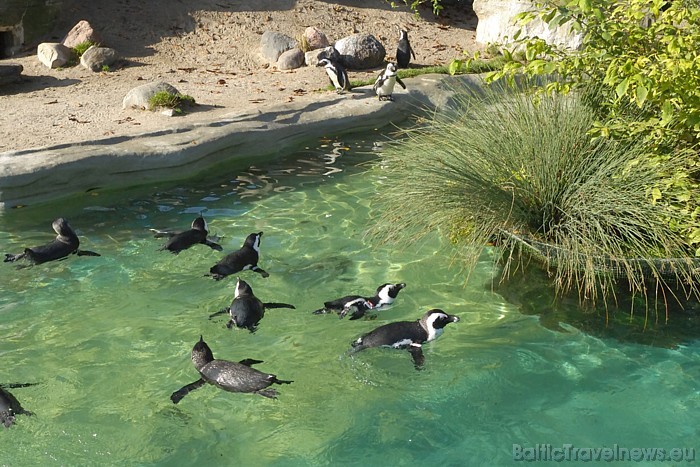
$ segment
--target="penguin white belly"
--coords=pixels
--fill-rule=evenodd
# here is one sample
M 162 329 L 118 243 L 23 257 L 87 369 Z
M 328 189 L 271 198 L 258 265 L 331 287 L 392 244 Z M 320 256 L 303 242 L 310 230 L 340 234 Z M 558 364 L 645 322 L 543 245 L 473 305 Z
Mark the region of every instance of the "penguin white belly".
M 376 94 L 381 97 L 384 96 L 392 96 L 393 92 L 396 82 L 396 78 L 392 76 L 384 81 L 377 89 Z

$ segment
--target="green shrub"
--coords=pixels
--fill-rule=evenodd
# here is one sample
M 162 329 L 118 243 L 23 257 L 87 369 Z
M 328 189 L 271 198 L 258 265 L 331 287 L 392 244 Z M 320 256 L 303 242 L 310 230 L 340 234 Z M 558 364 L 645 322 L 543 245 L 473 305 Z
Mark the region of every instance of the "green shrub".
M 460 246 L 460 257 L 469 269 L 474 266 L 488 243 L 497 240 L 504 258 L 504 275 L 508 275 L 517 265 L 518 251 L 540 258 L 550 271 L 558 291 L 562 294 L 575 289 L 584 300 L 607 299 L 619 279 L 627 280 L 632 293 L 644 294 L 653 283 L 665 284 L 661 263 L 650 258 L 675 258 L 671 275 L 692 294 L 698 293 L 681 235 L 670 226 L 667 209 L 652 202 L 653 188 L 685 163 L 683 158 L 671 155 L 663 163 L 644 163 L 645 145 L 640 141 L 627 142 L 601 138 L 592 139 L 588 133 L 596 118 L 595 112 L 575 95 L 534 95 L 515 92 L 502 86 L 493 85 L 477 92 L 466 88 L 457 91 L 457 105 L 453 110 L 440 112 L 421 126 L 411 129 L 387 148 L 379 164 L 390 182 L 375 201 L 379 216 L 371 233 L 384 241 L 411 242 L 437 231 Z
M 91 47 L 95 45 L 100 45 L 95 42 L 88 40 L 87 40 L 73 47 L 73 50 L 75 55 L 78 59 Z
M 173 109 L 178 113 L 182 113 L 182 106 L 190 106 L 195 103 L 194 99 L 190 96 L 177 93 L 171 93 L 167 91 L 159 91 L 149 98 L 149 109 L 151 110 L 159 108 L 168 108 Z

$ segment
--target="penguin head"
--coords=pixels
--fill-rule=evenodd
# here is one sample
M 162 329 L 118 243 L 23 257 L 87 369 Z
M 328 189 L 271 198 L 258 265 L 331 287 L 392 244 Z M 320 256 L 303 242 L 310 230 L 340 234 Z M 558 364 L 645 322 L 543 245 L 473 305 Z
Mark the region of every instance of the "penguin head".
M 58 236 L 58 240 L 65 242 L 69 242 L 71 238 L 77 237 L 77 235 L 71 227 L 68 222 L 65 218 L 59 217 L 53 221 L 52 226 L 53 229 Z
M 398 40 L 408 40 L 408 31 L 403 29 L 399 28 L 400 39 Z
M 260 245 L 260 241 L 263 234 L 262 230 L 261 232 L 255 233 L 251 233 L 246 239 L 244 245 L 250 248 L 252 248 L 257 252 L 259 252 Z
M 201 215 L 194 219 L 191 225 L 192 229 L 201 231 L 208 232 L 208 225 L 204 218 Z
M 428 332 L 429 336 L 428 341 L 432 340 L 441 335 L 444 327 L 451 323 L 457 322 L 461 319 L 455 315 L 450 315 L 439 309 L 432 309 L 425 313 L 425 314 L 419 321 L 422 327 Z
M 398 294 L 402 289 L 406 287 L 406 283 L 397 283 L 395 284 L 387 283 L 380 285 L 377 289 L 376 294 L 380 299 L 382 303 L 390 304 L 395 300 Z
M 199 370 L 205 365 L 210 362 L 214 360 L 213 354 L 211 350 L 204 340 L 203 342 L 203 336 L 200 335 L 200 339 L 194 346 L 191 353 L 191 359 L 196 369 Z
M 237 281 L 234 294 L 234 299 L 242 295 L 253 295 L 253 291 L 250 285 L 246 282 L 239 278 L 237 278 Z
M 385 76 L 395 76 L 397 71 L 396 64 L 392 62 L 389 62 L 386 67 L 385 74 Z
M 331 65 L 331 61 L 328 59 L 324 58 L 324 59 L 319 60 L 317 66 L 320 67 L 324 67 L 330 65 Z

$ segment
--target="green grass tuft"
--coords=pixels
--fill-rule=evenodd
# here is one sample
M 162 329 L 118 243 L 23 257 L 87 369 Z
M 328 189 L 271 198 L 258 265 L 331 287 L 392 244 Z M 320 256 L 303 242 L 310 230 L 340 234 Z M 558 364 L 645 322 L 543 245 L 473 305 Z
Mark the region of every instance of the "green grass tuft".
M 159 91 L 149 98 L 149 109 L 152 110 L 159 108 L 167 108 L 174 109 L 177 113 L 181 113 L 183 111 L 182 107 L 194 105 L 195 101 L 193 97 L 187 95 L 171 93 L 166 91 Z

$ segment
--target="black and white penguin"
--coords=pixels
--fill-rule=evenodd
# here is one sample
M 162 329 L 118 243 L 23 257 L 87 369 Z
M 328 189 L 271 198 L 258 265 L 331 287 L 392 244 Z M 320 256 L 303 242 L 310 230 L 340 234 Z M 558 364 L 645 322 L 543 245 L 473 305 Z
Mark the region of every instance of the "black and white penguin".
M 222 251 L 223 249 L 220 245 L 212 241 L 208 237 L 208 224 L 202 216 L 198 216 L 191 224 L 191 229 L 181 232 L 172 232 L 150 229 L 154 233 L 156 238 L 169 237 L 169 240 L 159 250 L 167 250 L 175 254 L 187 249 L 197 244 L 204 244 L 217 251 Z
M 52 224 L 52 229 L 56 232 L 57 236 L 53 241 L 45 245 L 29 248 L 25 248 L 23 252 L 18 254 L 5 254 L 4 262 L 12 262 L 24 259 L 28 260 L 32 265 L 36 265 L 51 261 L 62 259 L 71 254 L 76 254 L 79 256 L 101 256 L 93 251 L 79 250 L 79 238 L 66 219 L 61 217 L 54 220 Z
M 245 270 L 251 270 L 260 274 L 264 277 L 269 277 L 268 273 L 257 266 L 259 255 L 260 243 L 263 232 L 251 233 L 246 239 L 243 245 L 240 249 L 229 254 L 220 260 L 217 264 L 210 268 L 210 276 L 217 281 L 222 279 L 229 275 Z
M 257 326 L 263 317 L 266 308 L 287 308 L 296 309 L 293 305 L 284 303 L 270 302 L 264 303 L 255 296 L 252 289 L 248 283 L 238 277 L 233 300 L 230 306 L 210 315 L 209 319 L 222 314 L 229 313 L 230 317 L 227 327 L 230 329 L 234 326 L 241 328 L 245 328 L 253 332 L 257 329 Z
M 405 85 L 397 75 L 397 70 L 396 66 L 393 62 L 389 62 L 387 65 L 385 70 L 379 75 L 374 84 L 373 89 L 377 95 L 379 100 L 393 100 L 393 92 L 396 82 L 403 88 L 406 89 Z
M 0 385 L 0 424 L 4 425 L 7 428 L 11 426 L 15 421 L 16 415 L 33 415 L 33 413 L 24 409 L 14 395 L 4 388 L 15 388 L 31 386 L 36 383 L 27 383 L 25 384 L 16 384 Z
M 253 364 L 264 363 L 260 360 L 246 359 L 237 362 L 215 359 L 211 350 L 201 335 L 199 340 L 192 349 L 191 358 L 194 365 L 202 378 L 181 388 L 170 396 L 171 401 L 176 404 L 188 393 L 208 383 L 230 392 L 255 393 L 270 398 L 276 398 L 278 394 L 276 389 L 266 389 L 273 384 L 289 384 L 294 381 L 279 380 L 274 374 L 264 373 L 252 368 Z
M 331 83 L 334 87 L 337 93 L 341 94 L 346 91 L 350 91 L 350 81 L 346 70 L 337 62 L 330 59 L 323 59 L 319 61 L 317 66 L 323 66 L 328 77 Z
M 324 314 L 333 311 L 337 312 L 341 320 L 348 312 L 353 311 L 349 320 L 355 320 L 363 317 L 368 310 L 378 310 L 384 307 L 392 304 L 401 290 L 406 287 L 406 283 L 398 283 L 394 284 L 386 283 L 379 286 L 376 290 L 376 294 L 372 297 L 364 297 L 357 295 L 351 295 L 330 301 L 324 302 L 324 307 L 313 312 L 315 314 Z
M 460 321 L 458 316 L 450 315 L 439 309 L 431 309 L 420 319 L 412 322 L 404 321 L 391 323 L 381 326 L 353 341 L 351 352 L 355 353 L 371 347 L 388 347 L 400 349 L 407 349 L 412 355 L 415 367 L 419 369 L 424 363 L 424 358 L 422 350 L 422 344 L 436 339 L 443 333 L 444 327 L 448 324 Z
M 408 68 L 410 62 L 411 56 L 415 61 L 415 54 L 410 44 L 407 31 L 399 28 L 399 32 L 400 36 L 397 47 L 396 54 L 396 60 L 398 68 Z

